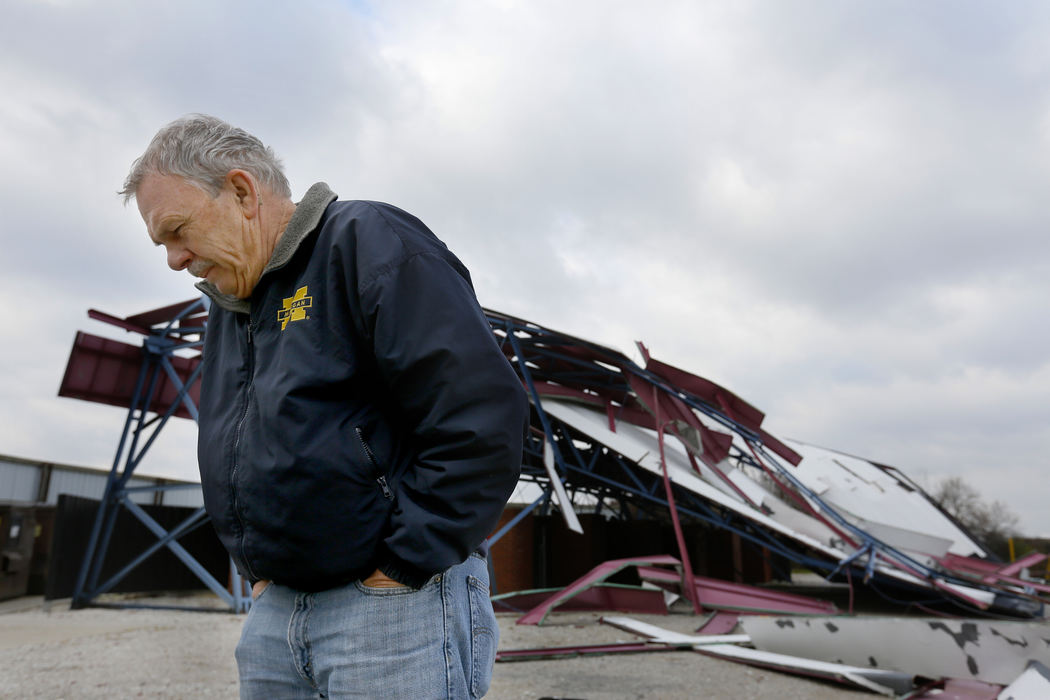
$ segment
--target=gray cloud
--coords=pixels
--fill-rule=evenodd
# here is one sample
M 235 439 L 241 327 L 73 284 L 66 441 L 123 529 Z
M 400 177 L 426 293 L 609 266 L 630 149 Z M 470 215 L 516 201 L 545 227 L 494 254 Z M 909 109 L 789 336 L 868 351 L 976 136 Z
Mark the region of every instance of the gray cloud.
M 1050 286 L 1045 197 L 1050 148 L 1050 11 L 1042 4 L 817 2 L 651 3 L 343 3 L 313 0 L 293 5 L 246 3 L 15 3 L 0 33 L 0 208 L 3 212 L 0 293 L 37 302 L 34 318 L 20 322 L 0 357 L 19 377 L 0 392 L 0 452 L 105 464 L 111 456 L 98 432 L 114 418 L 111 409 L 53 398 L 74 329 L 103 331 L 83 315 L 89 305 L 123 315 L 195 295 L 187 277 L 169 272 L 144 235 L 134 207 L 124 210 L 115 195 L 131 161 L 161 124 L 191 110 L 214 113 L 256 132 L 283 156 L 296 193 L 322 178 L 343 196 L 389 200 L 421 216 L 469 264 L 483 303 L 632 353 L 634 339 L 645 340 L 656 356 L 721 382 L 767 411 L 770 430 L 935 476 L 960 473 L 1003 501 L 1013 499 L 1030 530 L 1050 533 L 1050 519 L 1026 489 L 1048 451 L 1049 336 L 1042 321 Z M 192 469 L 192 449 L 172 446 L 164 470 Z M 60 423 L 69 443 L 46 439 Z

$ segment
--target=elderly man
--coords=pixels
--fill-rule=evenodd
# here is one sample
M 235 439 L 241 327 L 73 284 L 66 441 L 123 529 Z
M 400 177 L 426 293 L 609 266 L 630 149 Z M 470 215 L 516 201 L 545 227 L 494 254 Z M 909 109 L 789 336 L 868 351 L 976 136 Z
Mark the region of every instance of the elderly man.
M 198 453 L 205 504 L 223 544 L 253 587 L 254 601 L 236 651 L 243 698 L 465 698 L 485 695 L 499 634 L 488 598 L 487 564 L 478 549 L 496 522 L 517 479 L 528 407 L 519 381 L 499 348 L 475 298 L 467 269 L 419 220 L 394 206 L 368 201 L 342 201 L 323 183 L 314 184 L 296 205 L 276 155 L 253 136 L 214 117 L 191 115 L 162 128 L 133 166 L 121 193 L 135 199 L 152 241 L 166 250 L 168 265 L 203 279 L 197 286 L 212 299 L 203 357 Z

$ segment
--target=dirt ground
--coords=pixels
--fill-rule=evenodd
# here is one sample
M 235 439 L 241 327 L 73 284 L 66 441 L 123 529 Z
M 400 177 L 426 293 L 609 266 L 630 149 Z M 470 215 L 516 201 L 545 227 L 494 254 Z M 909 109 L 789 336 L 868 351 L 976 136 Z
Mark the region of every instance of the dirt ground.
M 0 603 L 0 698 L 46 700 L 149 698 L 237 698 L 237 677 L 233 654 L 243 617 L 225 612 L 93 608 L 73 611 L 65 600 L 45 605 L 40 598 L 24 598 Z M 877 696 L 819 682 L 706 657 L 690 651 L 667 652 L 497 663 L 488 699 L 534 699 L 549 698 L 588 700 L 651 698 L 665 700 L 704 698 L 815 700 Z M 635 641 L 634 635 L 598 623 L 598 613 L 554 613 L 542 627 L 515 625 L 516 615 L 499 614 L 501 631 L 500 650 Z M 689 614 L 630 616 L 688 634 L 696 629 L 701 619 Z M 154 603 L 216 605 L 218 599 L 197 597 L 190 599 L 152 599 Z

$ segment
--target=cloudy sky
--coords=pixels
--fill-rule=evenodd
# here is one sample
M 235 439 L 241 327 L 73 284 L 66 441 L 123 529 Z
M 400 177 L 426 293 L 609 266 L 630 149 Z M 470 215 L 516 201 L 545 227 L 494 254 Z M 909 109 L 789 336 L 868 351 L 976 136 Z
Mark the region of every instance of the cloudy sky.
M 482 304 L 615 347 L 635 356 L 633 341 L 644 340 L 654 356 L 719 382 L 765 411 L 769 431 L 895 465 L 926 485 L 956 474 L 1018 513 L 1024 532 L 1049 535 L 1050 355 L 1050 6 L 1042 2 L 572 1 L 295 2 L 4 0 L 0 37 L 0 287 L 7 310 L 0 353 L 0 454 L 96 466 L 111 463 L 124 412 L 55 396 L 76 330 L 123 337 L 85 316 L 88 307 L 123 316 L 196 296 L 188 276 L 169 271 L 136 214 L 115 196 L 129 167 L 159 126 L 187 112 L 210 112 L 256 133 L 283 157 L 296 197 L 322 179 L 343 197 L 387 200 L 420 215 L 469 266 Z M 180 420 L 141 469 L 173 476 L 194 474 L 193 424 Z

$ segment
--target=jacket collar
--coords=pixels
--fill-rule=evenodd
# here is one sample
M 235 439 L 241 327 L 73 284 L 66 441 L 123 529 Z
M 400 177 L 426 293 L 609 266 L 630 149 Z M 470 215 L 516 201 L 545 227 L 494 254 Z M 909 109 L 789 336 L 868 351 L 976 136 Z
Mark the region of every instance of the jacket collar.
M 260 277 L 287 264 L 303 241 L 318 225 L 327 207 L 337 196 L 323 181 L 312 185 L 298 204 L 285 230 L 278 241 L 270 259 Z M 211 283 L 205 279 L 195 284 L 196 288 L 208 295 L 211 299 L 221 307 L 232 312 L 248 313 L 251 307 L 250 299 L 240 299 L 232 295 L 223 294 Z

